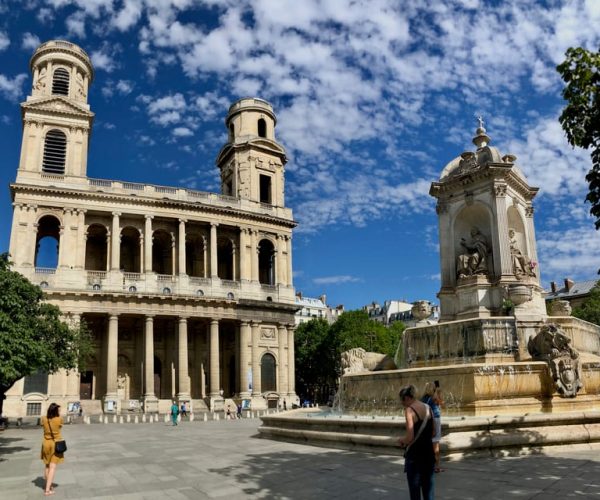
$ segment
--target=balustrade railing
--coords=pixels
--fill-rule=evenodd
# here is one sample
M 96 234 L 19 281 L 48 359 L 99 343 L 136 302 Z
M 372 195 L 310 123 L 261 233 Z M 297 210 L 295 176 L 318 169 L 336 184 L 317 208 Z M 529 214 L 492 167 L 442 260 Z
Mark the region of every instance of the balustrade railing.
M 139 281 L 142 279 L 142 275 L 139 273 L 128 272 L 124 272 L 123 275 L 123 276 L 125 280 L 134 281 Z
M 35 269 L 35 273 L 38 274 L 54 274 L 56 273 L 56 269 L 54 268 L 36 267 Z
M 228 280 L 221 280 L 221 284 L 223 287 L 232 288 L 238 288 L 240 287 L 240 283 L 238 281 Z
M 173 282 L 175 281 L 175 277 L 171 275 L 158 274 L 157 277 L 157 281 L 162 282 Z

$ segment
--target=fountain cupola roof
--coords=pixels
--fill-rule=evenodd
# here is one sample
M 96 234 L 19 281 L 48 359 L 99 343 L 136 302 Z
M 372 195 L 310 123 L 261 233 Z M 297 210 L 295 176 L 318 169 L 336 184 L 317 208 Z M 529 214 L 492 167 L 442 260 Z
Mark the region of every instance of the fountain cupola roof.
M 476 151 L 466 151 L 448 163 L 443 170 L 440 176 L 440 181 L 445 181 L 449 179 L 486 166 L 490 164 L 513 164 L 517 157 L 511 154 L 502 155 L 496 147 L 490 146 L 491 140 L 484 126 L 483 119 L 480 115 L 478 118 L 479 125 L 472 140 L 477 147 Z M 513 165 L 513 171 L 524 180 L 526 179 L 519 168 Z

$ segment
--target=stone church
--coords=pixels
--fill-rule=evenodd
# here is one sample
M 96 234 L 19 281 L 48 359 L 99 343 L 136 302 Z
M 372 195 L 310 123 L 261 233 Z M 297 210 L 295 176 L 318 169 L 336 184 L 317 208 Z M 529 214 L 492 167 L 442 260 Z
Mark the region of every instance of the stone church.
M 73 43 L 57 40 L 41 44 L 29 62 L 33 78 L 32 92 L 21 106 L 23 125 L 21 153 L 15 182 L 10 186 L 14 208 L 9 251 L 16 270 L 44 289 L 49 302 L 58 306 L 68 322 L 85 322 L 93 336 L 94 354 L 82 372 L 39 373 L 23 378 L 8 391 L 4 407 L 7 416 L 43 415 L 51 402 L 58 402 L 66 410 L 70 403 L 80 402 L 85 413 L 165 412 L 174 400 L 191 404 L 192 411 L 219 410 L 227 399 L 247 400 L 254 410 L 297 402 L 294 385 L 294 333 L 295 293 L 292 282 L 292 231 L 295 226 L 291 210 L 285 207 L 284 182 L 285 149 L 275 139 L 276 118 L 271 104 L 259 98 L 244 98 L 231 105 L 225 120 L 229 138 L 215 160 L 221 174 L 221 194 L 172 187 L 88 177 L 87 157 L 94 116 L 87 101 L 95 71 L 86 52 Z

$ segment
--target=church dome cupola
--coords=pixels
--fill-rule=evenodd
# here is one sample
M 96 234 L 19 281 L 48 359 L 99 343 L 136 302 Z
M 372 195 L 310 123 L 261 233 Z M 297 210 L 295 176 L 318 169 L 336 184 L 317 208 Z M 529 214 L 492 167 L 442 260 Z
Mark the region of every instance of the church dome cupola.
M 40 45 L 31 58 L 30 67 L 33 77 L 32 98 L 46 97 L 54 95 L 61 95 L 82 103 L 87 103 L 87 98 L 89 86 L 94 77 L 94 70 L 90 59 L 85 51 L 73 43 L 61 40 L 53 40 Z
M 265 100 L 258 98 L 252 98 L 246 97 L 237 101 L 230 106 L 225 122 L 229 132 L 229 142 L 237 142 L 247 140 L 254 138 L 263 138 L 275 141 L 275 134 L 276 118 L 271 104 Z

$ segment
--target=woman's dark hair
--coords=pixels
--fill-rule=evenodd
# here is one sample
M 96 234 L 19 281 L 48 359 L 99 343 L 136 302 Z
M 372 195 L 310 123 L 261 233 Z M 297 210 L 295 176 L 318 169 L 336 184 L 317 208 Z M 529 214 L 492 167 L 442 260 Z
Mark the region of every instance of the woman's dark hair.
M 51 403 L 48 408 L 47 413 L 47 417 L 48 419 L 53 418 L 59 416 L 59 410 L 60 406 L 59 405 L 55 403 Z
M 414 385 L 409 385 L 404 387 L 400 390 L 399 395 L 400 399 L 402 400 L 405 398 L 410 398 L 414 399 L 416 396 L 416 389 Z

